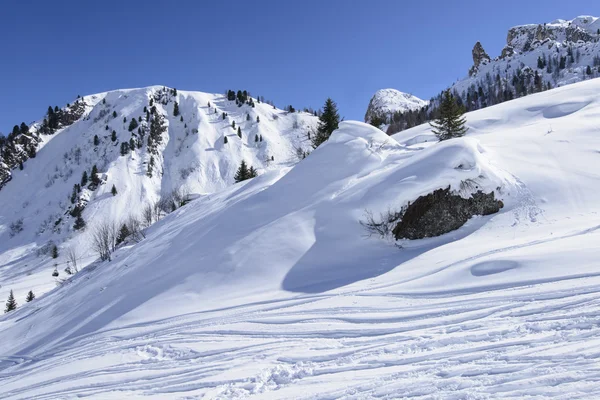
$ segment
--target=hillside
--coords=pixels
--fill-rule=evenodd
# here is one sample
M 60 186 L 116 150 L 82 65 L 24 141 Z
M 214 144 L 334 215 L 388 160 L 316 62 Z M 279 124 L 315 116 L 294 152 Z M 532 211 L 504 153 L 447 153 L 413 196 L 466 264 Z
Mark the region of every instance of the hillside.
M 50 109 L 44 120 L 28 126 L 28 133 L 15 135 L 16 150 L 12 154 L 34 155 L 21 160 L 22 170 L 16 167 L 7 171 L 11 177 L 0 190 L 0 298 L 7 298 L 9 290 L 13 289 L 19 302 L 23 303 L 29 289 L 39 296 L 54 287 L 57 281 L 69 277 L 64 269 L 80 269 L 97 258 L 90 238 L 98 224 L 109 221 L 120 226 L 132 216 L 148 226 L 190 199 L 219 191 L 233 184 L 236 171 L 243 160 L 258 171 L 259 175 L 298 163 L 296 147 L 308 147 L 306 135 L 316 124 L 317 118 L 305 112 L 290 113 L 250 98 L 241 101 L 229 100 L 223 95 L 184 91 L 156 86 L 138 89 L 119 90 L 82 97 L 62 109 Z M 75 229 L 79 213 L 87 225 L 86 229 Z M 99 184 L 94 184 L 92 177 L 93 166 L 97 167 Z M 19 151 L 30 143 L 35 144 L 35 150 Z M 149 206 L 153 210 L 146 222 L 144 212 Z M 53 245 L 57 247 L 58 258 L 51 258 Z M 74 266 L 69 253 L 74 253 L 78 265 Z M 82 182 L 84 172 L 87 177 L 87 183 Z M 53 118 L 59 119 L 53 129 Z M 117 195 L 110 193 L 114 185 Z M 175 115 L 176 102 L 180 113 Z
M 384 122 L 390 119 L 394 114 L 417 110 L 428 105 L 427 101 L 422 100 L 417 97 L 410 94 L 404 93 L 394 89 L 381 89 L 374 94 L 369 103 L 364 119 L 366 123 L 372 123 L 373 125 L 380 126 L 377 122 L 382 121 Z
M 427 124 L 391 137 L 361 122 L 343 122 L 327 143 L 293 168 L 270 169 L 254 179 L 197 198 L 150 227 L 144 240 L 118 248 L 111 261 L 94 263 L 56 289 L 0 318 L 0 397 L 6 399 L 119 398 L 398 398 L 565 398 L 598 399 L 600 274 L 598 270 L 600 211 L 598 192 L 600 80 L 590 80 L 468 113 L 468 137 L 435 144 Z M 367 209 L 375 214 L 402 207 L 417 197 L 447 186 L 464 196 L 477 189 L 495 192 L 505 205 L 497 214 L 472 218 L 460 229 L 436 238 L 397 242 L 366 235 L 359 222 Z
M 583 16 L 569 21 L 557 20 L 550 23 L 516 26 L 508 30 L 506 44 L 499 56 L 493 58 L 488 55 L 482 43 L 477 42 L 472 49 L 473 64 L 466 76 L 448 87 L 469 112 L 514 99 L 594 78 L 600 77 L 600 21 L 597 17 Z M 386 120 L 388 133 L 392 134 L 418 125 L 435 118 L 440 95 L 433 98 L 426 107 L 415 110 L 399 111 Z

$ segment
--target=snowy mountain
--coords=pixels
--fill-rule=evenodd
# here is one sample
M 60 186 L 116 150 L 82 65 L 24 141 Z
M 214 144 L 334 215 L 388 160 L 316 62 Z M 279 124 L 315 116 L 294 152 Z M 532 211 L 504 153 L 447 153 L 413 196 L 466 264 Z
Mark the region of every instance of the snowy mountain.
M 210 194 L 232 185 L 236 172 L 242 161 L 262 174 L 295 164 L 298 160 L 296 149 L 309 147 L 306 135 L 316 124 L 317 118 L 305 112 L 286 112 L 239 93 L 240 101 L 234 92 L 232 101 L 223 95 L 184 91 L 156 86 L 138 89 L 119 90 L 82 97 L 62 109 L 50 109 L 45 119 L 28 127 L 25 133 L 17 132 L 4 154 L 18 157 L 23 170 L 16 166 L 6 170 L 9 177 L 0 191 L 0 297 L 6 297 L 12 288 L 22 304 L 29 289 L 40 295 L 54 287 L 57 281 L 70 276 L 64 270 L 80 269 L 98 257 L 90 241 L 96 225 L 106 221 L 121 225 L 134 216 L 142 225 L 149 225 L 193 198 Z M 57 258 L 52 257 L 54 245 L 58 254 Z M 77 266 L 68 256 L 74 253 Z M 85 230 L 77 224 L 87 224 Z
M 467 113 L 468 136 L 436 144 L 428 124 L 392 136 L 361 122 L 343 122 L 328 142 L 292 168 L 262 167 L 257 178 L 226 187 L 208 195 L 200 196 L 148 228 L 144 239 L 117 248 L 110 262 L 98 260 L 44 296 L 24 305 L 22 293 L 39 279 L 32 259 L 26 267 L 19 258 L 33 245 L 26 241 L 3 255 L 3 279 L 12 283 L 29 268 L 33 271 L 29 287 L 14 285 L 20 308 L 0 317 L 0 395 L 3 399 L 130 398 L 300 399 L 343 398 L 565 398 L 598 399 L 600 273 L 598 269 L 600 225 L 598 154 L 600 150 L 597 117 L 600 112 L 600 80 L 590 80 Z M 459 229 L 435 238 L 396 241 L 389 237 L 365 236 L 365 210 L 376 216 L 400 209 L 424 195 L 445 187 L 464 199 L 478 191 L 493 192 L 503 204 L 499 212 L 472 218 Z M 220 98 L 178 93 L 184 119 L 215 135 L 209 152 L 225 151 L 217 132 L 227 132 L 227 125 L 201 109 L 209 101 L 244 119 Z M 107 192 L 118 170 L 120 189 L 145 173 L 129 155 L 113 160 L 93 206 L 88 205 L 83 215 L 118 199 Z M 56 134 L 32 161 L 54 171 L 43 152 L 58 141 L 76 144 L 78 134 Z M 238 145 L 232 164 L 259 151 L 250 142 L 240 143 Z M 118 112 L 137 117 L 146 99 L 146 88 L 133 107 L 119 107 Z M 1 191 L 0 197 L 22 181 L 21 192 L 34 182 L 18 175 Z M 157 191 L 159 178 L 155 175 L 130 192 L 140 195 L 151 183 Z M 24 208 L 39 209 L 48 197 L 43 190 Z M 135 99 L 134 91 L 106 96 L 111 107 L 121 95 Z M 134 208 L 142 204 L 132 194 L 120 207 Z M 257 104 L 262 124 L 273 111 Z M 177 167 L 162 163 L 166 176 Z M 169 126 L 186 123 L 168 116 Z M 265 143 L 275 142 L 274 131 Z M 169 140 L 165 147 L 181 142 Z
M 427 101 L 422 100 L 417 97 L 410 94 L 404 93 L 394 89 L 381 89 L 376 92 L 370 101 L 364 119 L 366 123 L 376 122 L 381 120 L 384 121 L 388 120 L 392 115 L 399 112 L 402 113 L 412 110 L 416 110 L 427 105 Z
M 517 26 L 509 29 L 505 46 L 499 56 L 492 58 L 488 55 L 481 43 L 477 42 L 472 50 L 473 64 L 466 76 L 448 87 L 462 103 L 468 112 L 550 89 L 594 78 L 600 77 L 600 21 L 597 17 L 581 16 L 569 21 L 559 20 L 549 23 Z M 440 97 L 439 95 L 432 99 L 428 107 L 397 112 L 385 121 L 389 126 L 387 132 L 391 134 L 410 128 L 428 121 L 435 116 Z

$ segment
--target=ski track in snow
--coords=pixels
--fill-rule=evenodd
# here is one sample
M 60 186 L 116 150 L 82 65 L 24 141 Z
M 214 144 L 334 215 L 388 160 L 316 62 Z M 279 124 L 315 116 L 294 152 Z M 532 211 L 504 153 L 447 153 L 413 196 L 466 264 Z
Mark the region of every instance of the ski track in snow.
M 59 347 L 35 360 L 2 360 L 23 363 L 15 373 L 3 372 L 1 378 L 7 387 L 45 371 L 51 377 L 53 369 L 60 368 L 71 371 L 69 375 L 45 379 L 3 392 L 3 399 L 27 398 L 33 394 L 38 400 L 79 397 L 128 396 L 130 392 L 158 397 L 176 394 L 178 398 L 199 398 L 203 395 L 213 398 L 384 398 L 388 397 L 421 398 L 519 398 L 539 392 L 540 396 L 600 396 L 600 371 L 597 360 L 600 350 L 600 278 L 580 278 L 567 288 L 548 283 L 503 291 L 428 297 L 424 295 L 404 306 L 405 296 L 380 295 L 367 291 L 297 297 L 254 305 L 245 305 L 222 312 L 226 317 L 215 316 L 222 313 L 201 313 L 152 323 L 107 330 L 78 339 L 76 346 Z M 118 355 L 122 362 L 106 367 L 102 366 L 102 359 Z M 235 380 L 225 377 L 238 369 Z M 78 364 L 86 365 L 85 371 L 78 371 Z

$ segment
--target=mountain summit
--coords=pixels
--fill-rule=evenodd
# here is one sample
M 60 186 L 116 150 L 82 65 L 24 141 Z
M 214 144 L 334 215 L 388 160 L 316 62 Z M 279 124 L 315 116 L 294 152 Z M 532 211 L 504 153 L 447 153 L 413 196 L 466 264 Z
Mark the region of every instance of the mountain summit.
M 425 106 L 429 103 L 411 94 L 406 93 L 393 89 L 379 89 L 370 100 L 367 111 L 364 118 L 366 123 L 372 123 L 377 121 L 386 120 L 392 115 L 399 112 L 402 113 L 411 110 L 416 110 Z

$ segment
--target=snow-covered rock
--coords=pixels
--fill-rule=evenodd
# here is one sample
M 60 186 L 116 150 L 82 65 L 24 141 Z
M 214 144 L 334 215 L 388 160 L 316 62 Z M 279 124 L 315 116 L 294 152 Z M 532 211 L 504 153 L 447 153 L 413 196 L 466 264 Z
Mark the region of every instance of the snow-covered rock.
M 364 118 L 365 122 L 370 123 L 376 119 L 384 122 L 388 120 L 394 113 L 420 109 L 429 103 L 411 94 L 404 93 L 394 89 L 381 89 L 376 92 L 370 101 Z

